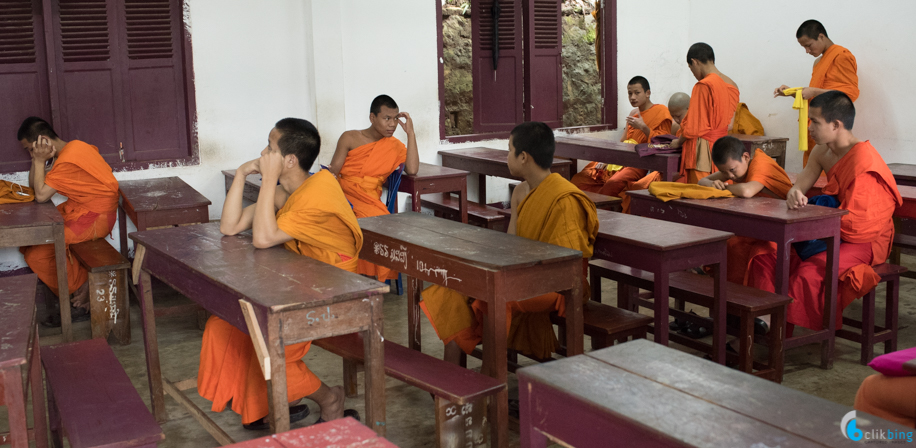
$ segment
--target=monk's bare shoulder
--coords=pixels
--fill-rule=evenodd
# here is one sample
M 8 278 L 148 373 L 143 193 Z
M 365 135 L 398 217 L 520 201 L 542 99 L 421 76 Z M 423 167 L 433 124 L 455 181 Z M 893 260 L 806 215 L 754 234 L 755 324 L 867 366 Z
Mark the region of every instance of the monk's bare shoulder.
M 349 150 L 354 148 L 360 146 L 362 138 L 361 132 L 358 130 L 349 130 L 342 133 L 338 141 L 338 149 L 342 146 Z
M 721 77 L 726 83 L 731 85 L 735 87 L 735 88 L 739 88 L 737 84 L 729 77 L 723 74 L 721 74 Z

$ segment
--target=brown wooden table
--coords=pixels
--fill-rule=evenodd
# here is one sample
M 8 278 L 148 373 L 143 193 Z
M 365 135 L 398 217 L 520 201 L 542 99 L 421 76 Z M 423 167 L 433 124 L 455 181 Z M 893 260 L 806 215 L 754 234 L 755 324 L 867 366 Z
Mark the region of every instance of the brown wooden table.
M 459 201 L 459 213 L 461 217 L 461 222 L 468 223 L 467 214 L 468 210 L 467 203 L 467 178 L 469 172 L 431 164 L 421 163 L 418 172 L 414 175 L 404 174 L 401 179 L 399 191 L 411 194 L 413 212 L 421 212 L 421 195 L 425 194 L 440 193 L 448 196 L 453 192 L 458 193 Z
M 196 387 L 196 379 L 172 383 L 161 375 L 150 278 L 155 277 L 244 332 L 250 332 L 239 301 L 249 301 L 257 318 L 257 325 L 264 337 L 271 375 L 268 384 L 271 430 L 275 433 L 289 430 L 284 346 L 316 339 L 357 332 L 361 332 L 365 340 L 366 396 L 367 421 L 382 436 L 385 431 L 385 382 L 383 365 L 384 355 L 382 341 L 382 294 L 389 289 L 384 284 L 286 250 L 281 246 L 265 249 L 254 249 L 250 235 L 222 236 L 218 223 L 168 228 L 131 233 L 130 238 L 139 246 L 134 264 L 135 282 L 138 275 L 145 348 L 153 412 L 159 422 L 166 421 L 163 387 L 178 401 L 187 407 L 208 431 L 222 443 L 232 440 L 179 391 Z
M 3 403 L 7 409 L 9 428 L 9 433 L 0 432 L 0 445 L 11 444 L 12 448 L 28 448 L 30 439 L 34 439 L 38 448 L 48 447 L 47 424 L 45 409 L 44 386 L 42 377 L 38 331 L 36 321 L 36 307 L 35 303 L 38 279 L 35 274 L 0 278 L 0 342 L 0 380 L 3 386 Z M 26 391 L 30 386 L 32 395 L 33 429 L 28 429 L 26 413 L 27 404 Z
M 119 181 L 120 200 L 119 209 L 119 229 L 122 255 L 128 257 L 127 244 L 127 227 L 125 214 L 134 224 L 139 232 L 152 228 L 209 222 L 208 208 L 212 202 L 176 176 L 165 178 Z
M 916 165 L 899 163 L 892 163 L 888 165 L 899 187 L 900 186 L 916 186 Z
M 66 269 L 66 246 L 64 234 L 64 220 L 52 202 L 39 203 L 34 202 L 0 205 L 0 247 L 17 247 L 47 244 L 55 244 L 55 261 L 58 278 L 59 299 L 61 318 L 62 341 L 67 342 L 72 341 L 72 324 L 70 314 L 70 292 L 68 288 Z
M 481 147 L 468 148 L 451 150 L 442 150 L 438 152 L 442 159 L 442 166 L 466 171 L 479 174 L 478 185 L 478 203 L 486 204 L 486 176 L 492 176 L 518 180 L 525 180 L 510 173 L 507 161 L 508 151 Z M 561 174 L 566 180 L 571 178 L 572 164 L 569 160 L 554 158 L 551 171 Z
M 380 436 L 354 419 L 349 417 L 296 429 L 283 433 L 234 444 L 227 446 L 234 448 L 320 448 L 324 447 L 345 448 L 398 448 L 393 444 Z
M 545 447 L 549 438 L 566 446 L 608 446 L 609 440 L 618 446 L 661 447 L 861 447 L 867 440 L 853 441 L 844 437 L 839 428 L 842 419 L 852 408 L 816 397 L 643 340 L 636 340 L 579 356 L 519 369 L 520 417 L 521 447 Z M 914 430 L 858 411 L 856 425 L 862 431 L 900 431 L 910 433 Z
M 248 201 L 253 202 L 257 202 L 261 184 L 261 178 L 260 174 L 251 174 L 247 176 L 243 192 L 243 198 Z M 222 173 L 224 176 L 226 192 L 228 192 L 234 180 L 236 174 L 236 170 L 223 170 Z
M 562 292 L 566 301 L 566 338 L 569 357 L 583 352 L 582 256 L 581 252 L 516 236 L 411 212 L 358 219 L 364 235 L 364 242 L 360 257 L 367 261 L 400 271 L 408 277 L 408 347 L 420 350 L 419 320 L 422 313 L 419 304 L 423 280 L 447 287 L 489 304 L 483 335 L 484 358 L 491 368 L 492 376 L 504 384 L 507 379 L 507 349 L 506 302 L 531 298 L 550 292 Z M 504 388 L 489 405 L 491 440 L 494 446 L 507 447 L 508 395 Z
M 634 144 L 624 143 L 602 138 L 579 134 L 569 134 L 569 135 L 557 137 L 556 142 L 555 156 L 572 159 L 574 168 L 576 167 L 577 159 L 581 159 L 625 166 L 660 172 L 663 180 L 673 182 L 679 173 L 680 153 L 668 154 L 658 154 L 641 158 L 636 152 Z
M 716 362 L 725 363 L 726 313 L 727 296 L 725 287 L 727 254 L 726 242 L 734 234 L 726 232 L 627 214 L 598 210 L 599 232 L 595 242 L 593 258 L 603 259 L 653 273 L 654 277 L 654 341 L 663 345 L 668 345 L 669 289 L 669 273 L 707 265 L 711 266 L 716 285 L 710 315 L 713 320 L 713 349 L 712 357 Z M 624 295 L 618 294 L 618 307 L 637 311 L 635 304 L 628 302 Z
M 737 138 L 742 141 L 749 152 L 753 155 L 756 148 L 763 150 L 766 154 L 772 158 L 783 168 L 785 168 L 785 161 L 788 138 L 764 136 L 758 136 L 738 134 L 729 134 L 728 136 Z
M 777 246 L 777 257 L 775 273 L 775 293 L 788 296 L 791 243 L 817 239 L 825 240 L 827 247 L 827 257 L 825 286 L 824 329 L 808 334 L 785 339 L 784 348 L 788 349 L 816 342 L 821 343 L 822 352 L 821 361 L 823 369 L 832 368 L 835 340 L 838 281 L 838 260 L 840 240 L 840 218 L 849 211 L 812 205 L 796 210 L 788 210 L 785 201 L 769 198 L 678 199 L 664 202 L 649 194 L 648 190 L 628 192 L 631 198 L 631 213 L 639 215 L 731 232 L 737 235 L 775 242 Z

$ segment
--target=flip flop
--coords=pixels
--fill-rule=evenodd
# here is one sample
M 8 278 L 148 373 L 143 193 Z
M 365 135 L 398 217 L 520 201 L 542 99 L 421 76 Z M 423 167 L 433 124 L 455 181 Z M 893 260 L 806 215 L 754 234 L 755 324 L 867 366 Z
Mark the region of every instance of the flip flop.
M 360 414 L 354 409 L 345 409 L 343 415 L 344 418 L 349 417 L 351 417 L 358 421 L 360 421 Z M 327 422 L 320 417 L 319 418 L 314 424 L 317 424 L 323 423 Z
M 289 407 L 290 423 L 294 423 L 302 420 L 310 414 L 310 411 L 307 405 L 303 404 Z M 249 430 L 254 430 L 256 431 L 269 429 L 269 416 L 267 416 L 248 424 L 243 424 L 244 429 Z
M 700 339 L 705 337 L 711 334 L 709 330 L 706 325 L 702 325 L 691 322 L 688 321 L 688 325 L 683 329 L 677 332 L 693 339 Z M 690 314 L 697 316 L 693 311 L 690 311 Z

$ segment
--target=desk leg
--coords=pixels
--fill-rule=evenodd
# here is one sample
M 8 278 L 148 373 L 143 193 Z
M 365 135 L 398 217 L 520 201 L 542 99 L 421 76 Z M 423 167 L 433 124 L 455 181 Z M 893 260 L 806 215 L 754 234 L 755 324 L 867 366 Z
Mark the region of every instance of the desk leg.
M 421 335 L 420 324 L 422 311 L 419 305 L 421 299 L 422 281 L 414 277 L 407 276 L 408 322 L 408 347 L 414 350 L 421 351 Z
M 713 319 L 713 332 L 712 359 L 719 364 L 726 365 L 726 305 L 727 301 L 726 292 L 726 268 L 723 262 L 726 258 L 726 252 L 725 245 L 722 245 L 720 263 L 712 265 L 714 281 L 714 292 L 712 306 L 710 314 Z
M 120 252 L 125 258 L 129 258 L 128 255 L 128 240 L 127 235 L 126 214 L 122 206 L 119 205 L 118 210 L 119 233 L 120 239 Z
M 486 188 L 487 176 L 484 174 L 478 174 L 478 204 L 486 204 L 487 198 L 486 192 Z
M 826 339 L 822 341 L 821 346 L 822 351 L 821 367 L 824 369 L 832 369 L 835 343 L 837 303 L 838 281 L 838 274 L 840 239 L 838 232 L 833 237 L 824 239 L 827 247 L 826 266 L 825 272 L 829 277 L 825 283 L 825 288 L 824 319 L 823 326 L 828 332 Z
M 66 266 L 67 261 L 66 246 L 63 223 L 53 225 L 55 256 L 55 260 L 58 278 L 59 297 L 59 301 L 61 317 L 61 325 L 63 342 L 72 342 L 72 326 L 70 310 L 69 290 Z
M 491 295 L 488 301 L 487 313 L 484 324 L 483 345 L 485 367 L 489 370 L 488 374 L 503 383 L 507 383 L 507 348 L 506 307 L 504 302 L 495 300 Z M 488 418 L 490 422 L 491 442 L 491 447 L 508 447 L 508 390 L 504 388 L 494 396 L 490 403 L 488 411 Z
M 140 276 L 139 297 L 144 339 L 144 345 L 153 415 L 159 423 L 167 422 L 167 415 L 165 410 L 161 368 L 158 349 L 158 342 L 155 324 L 155 312 L 153 306 L 153 298 L 151 288 L 150 274 L 142 270 Z
M 584 325 L 581 283 L 578 283 L 574 288 L 563 293 L 565 297 L 566 305 L 566 343 L 567 357 L 578 355 L 584 353 Z
M 467 224 L 468 222 L 468 211 L 467 188 L 466 183 L 464 183 L 459 191 L 459 211 L 461 219 L 461 222 Z
M 268 316 L 266 341 L 271 367 L 271 378 L 267 383 L 269 407 L 269 421 L 271 434 L 275 434 L 289 431 L 290 421 L 288 403 L 286 370 L 284 342 L 280 330 L 280 318 L 276 316 Z
M 365 386 L 365 406 L 367 414 L 366 423 L 380 436 L 384 437 L 386 433 L 385 383 L 383 329 L 383 295 L 377 294 L 369 297 L 370 303 L 370 321 L 368 329 L 364 333 Z
M 787 242 L 787 238 L 782 238 L 782 242 L 777 242 L 777 257 L 775 271 L 775 293 L 782 295 L 788 295 L 790 271 L 790 265 L 791 243 Z
M 28 430 L 26 418 L 25 401 L 21 372 L 19 368 L 14 367 L 3 370 L 0 376 L 4 385 L 4 402 L 7 408 L 10 431 L 10 440 L 12 448 L 27 448 L 29 444 Z
M 533 420 L 534 416 L 531 388 L 531 382 L 524 378 L 519 378 L 519 385 L 518 389 L 520 404 L 525 408 L 520 411 L 519 431 L 521 446 L 533 448 L 546 448 L 548 440 L 546 436 L 535 428 Z
M 415 190 L 411 192 L 412 211 L 419 213 L 421 212 L 421 199 L 419 191 Z
M 33 432 L 37 448 L 48 448 L 48 439 L 47 435 L 48 431 L 47 418 L 45 406 L 44 386 L 43 382 L 40 355 L 40 347 L 38 333 L 38 326 L 35 324 L 32 348 L 29 376 L 32 397 L 33 417 Z
M 669 293 L 669 273 L 667 265 L 663 263 L 654 274 L 654 287 L 653 291 L 654 295 L 654 341 L 665 346 L 668 346 L 668 341 Z

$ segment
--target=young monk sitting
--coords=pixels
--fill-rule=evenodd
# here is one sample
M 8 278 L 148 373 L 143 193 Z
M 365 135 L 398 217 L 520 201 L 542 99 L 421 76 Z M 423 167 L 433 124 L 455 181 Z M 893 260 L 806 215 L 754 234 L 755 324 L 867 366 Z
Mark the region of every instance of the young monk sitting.
M 689 49 L 687 55 L 687 63 L 693 75 L 698 81 L 693 88 L 690 111 L 681 124 L 679 138 L 672 142 L 671 147 L 683 147 L 680 168 L 680 176 L 676 181 L 694 184 L 715 170 L 711 157 L 711 148 L 715 141 L 726 135 L 739 101 L 739 92 L 736 84 L 716 68 L 714 50 L 706 43 L 695 43 Z
M 517 125 L 510 133 L 508 163 L 511 174 L 525 179 L 514 191 L 511 199 L 512 209 L 508 233 L 581 251 L 583 258 L 582 282 L 584 291 L 588 290 L 586 276 L 588 259 L 592 254 L 598 226 L 595 204 L 577 188 L 558 174 L 550 172 L 554 149 L 554 134 L 545 123 L 528 122 Z M 446 346 L 445 359 L 457 363 L 461 350 L 469 354 L 482 341 L 482 321 L 487 312 L 487 303 L 479 301 L 467 302 L 469 298 L 445 287 L 432 286 L 423 291 L 421 306 Z M 565 299 L 560 293 L 549 293 L 534 298 L 508 303 L 507 308 L 508 347 L 522 353 L 540 358 L 548 357 L 557 349 L 557 342 L 549 316 L 552 311 L 565 316 Z M 484 365 L 481 370 L 488 372 L 489 366 Z
M 338 176 L 341 187 L 347 199 L 352 205 L 357 218 L 377 216 L 389 213 L 386 205 L 381 202 L 382 187 L 389 176 L 403 163 L 406 174 L 416 174 L 419 168 L 419 157 L 413 123 L 409 113 L 399 111 L 398 106 L 392 98 L 386 95 L 380 95 L 371 102 L 369 115 L 370 127 L 362 130 L 352 130 L 344 132 L 340 137 L 329 167 L 331 172 Z M 358 273 L 374 277 L 381 281 L 396 279 L 399 273 L 359 259 Z M 407 133 L 408 142 L 406 146 L 393 135 L 399 125 Z
M 808 200 L 805 194 L 815 183 L 823 170 L 827 173 L 828 184 L 822 190 L 824 195 L 835 195 L 840 208 L 850 212 L 841 218 L 841 239 L 838 268 L 839 278 L 838 306 L 835 317 L 840 320 L 843 309 L 856 298 L 863 296 L 878 283 L 879 277 L 870 266 L 886 261 L 894 235 L 892 216 L 896 207 L 903 203 L 891 172 L 879 154 L 868 141 L 860 141 L 851 133 L 856 113 L 851 99 L 842 92 L 830 91 L 816 96 L 810 103 L 811 134 L 819 145 L 812 152 L 808 163 L 787 195 L 787 205 L 790 210 L 807 206 Z M 822 328 L 824 321 L 823 311 L 826 252 L 821 252 L 802 261 L 793 250 L 790 262 L 789 296 L 795 300 L 788 305 L 787 322 L 816 330 Z M 748 280 L 750 286 L 774 292 L 776 254 L 758 255 L 752 260 Z
M 319 153 L 320 137 L 316 128 L 307 120 L 288 118 L 279 121 L 269 133 L 267 146 L 258 158 L 241 165 L 237 170 L 235 179 L 227 194 L 221 217 L 220 231 L 228 236 L 252 228 L 253 245 L 259 249 L 282 245 L 288 250 L 355 273 L 363 237 L 355 216 L 335 177 L 330 172 L 322 170 L 311 176 L 308 171 Z M 198 379 L 198 393 L 211 402 L 213 412 L 221 412 L 231 400 L 231 409 L 239 414 L 245 428 L 254 430 L 267 429 L 268 400 L 266 384 L 250 336 L 214 315 L 207 322 L 203 336 Z M 344 391 L 340 386 L 328 387 L 301 361 L 310 348 L 311 341 L 285 347 L 286 371 L 291 422 L 302 420 L 310 413 L 307 405 L 294 405 L 303 397 L 315 401 L 321 408 L 320 422 L 348 416 L 359 417 L 354 410 L 344 410 Z M 256 204 L 243 208 L 243 193 L 246 175 L 259 172 L 263 178 Z
M 635 108 L 626 119 L 627 121 L 626 131 L 620 141 L 637 144 L 642 143 L 649 143 L 653 137 L 670 133 L 672 120 L 667 108 L 660 104 L 653 104 L 650 99 L 651 92 L 648 80 L 640 75 L 631 79 L 626 87 L 630 104 Z M 592 162 L 570 179 L 572 183 L 584 191 L 589 191 L 611 196 L 617 196 L 629 183 L 639 180 L 647 174 L 647 170 L 626 167 L 612 174 L 607 171 L 607 164 Z
M 71 293 L 71 320 L 84 321 L 89 319 L 88 271 L 69 253 L 69 245 L 103 238 L 110 233 L 116 221 L 119 194 L 118 185 L 111 168 L 100 155 L 98 148 L 78 140 L 63 141 L 46 121 L 37 117 L 29 117 L 23 121 L 16 136 L 24 149 L 30 152 L 32 160 L 29 176 L 29 186 L 33 188 L 36 202 L 46 202 L 57 192 L 68 199 L 56 207 L 64 219 L 64 233 L 67 250 L 66 267 L 68 288 Z M 58 280 L 53 243 L 20 248 L 28 265 L 55 295 L 59 295 Z M 62 324 L 60 314 L 51 314 L 42 323 L 47 326 L 58 327 Z M 52 160 L 52 168 L 46 172 L 46 162 Z

